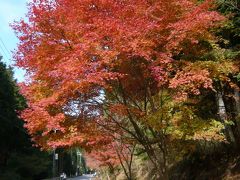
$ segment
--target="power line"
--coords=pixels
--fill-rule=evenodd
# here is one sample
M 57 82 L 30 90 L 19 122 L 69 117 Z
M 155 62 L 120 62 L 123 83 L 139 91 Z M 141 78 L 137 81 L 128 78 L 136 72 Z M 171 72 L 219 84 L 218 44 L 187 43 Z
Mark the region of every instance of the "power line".
M 2 53 L 1 52 L 2 56 L 4 53 L 4 55 L 6 58 L 6 59 L 3 57 L 5 60 L 9 60 L 10 62 L 9 63 L 11 64 L 11 54 L 4 42 L 0 36 L 0 43 L 1 41 L 0 45 L 0 49 Z
M 10 58 L 11 56 L 11 54 L 4 42 L 0 36 L 0 40 L 3 45 L 3 46 L 7 52 Z
M 1 44 L 0 45 L 0 49 L 2 53 L 7 57 L 5 58 L 9 58 L 7 54 Z

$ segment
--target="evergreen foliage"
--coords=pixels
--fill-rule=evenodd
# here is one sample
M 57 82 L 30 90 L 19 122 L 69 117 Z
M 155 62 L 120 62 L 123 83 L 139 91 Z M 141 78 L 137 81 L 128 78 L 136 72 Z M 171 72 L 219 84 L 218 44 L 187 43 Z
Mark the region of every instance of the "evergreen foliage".
M 7 67 L 0 59 L 0 148 L 0 179 L 5 180 L 30 180 L 34 179 L 38 180 L 49 176 L 49 168 L 50 164 L 48 154 L 40 151 L 36 148 L 31 146 L 33 145 L 27 132 L 23 127 L 23 121 L 19 117 L 19 111 L 23 110 L 26 106 L 26 102 L 23 96 L 19 93 L 19 89 L 16 82 L 13 77 L 13 71 L 11 67 Z

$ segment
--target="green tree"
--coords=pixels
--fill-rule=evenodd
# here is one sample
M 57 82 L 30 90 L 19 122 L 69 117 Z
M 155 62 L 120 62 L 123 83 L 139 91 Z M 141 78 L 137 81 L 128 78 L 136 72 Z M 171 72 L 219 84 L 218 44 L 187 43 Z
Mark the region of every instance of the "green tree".
M 48 176 L 49 168 L 51 173 L 50 164 L 51 166 L 50 159 L 48 153 L 39 151 L 37 148 L 32 147 L 32 143 L 29 136 L 26 131 L 23 127 L 24 123 L 19 117 L 18 112 L 26 107 L 26 101 L 23 96 L 19 93 L 19 89 L 16 82 L 13 77 L 13 71 L 11 67 L 6 67 L 6 65 L 1 61 L 2 57 L 0 57 L 0 148 L 0 179 L 40 179 Z
M 21 122 L 19 121 L 17 111 L 23 109 L 25 103 L 23 97 L 18 93 L 18 89 L 16 85 L 16 83 L 13 79 L 13 73 L 11 68 L 7 68 L 5 64 L 1 62 L 0 63 L 0 125 L 1 123 L 0 130 L 1 137 L 0 146 L 1 146 L 0 153 L 0 168 L 1 170 L 3 166 L 6 166 L 7 161 L 9 157 L 9 153 L 15 149 L 19 146 L 20 146 L 19 141 L 15 141 L 16 136 L 17 137 L 22 136 L 23 132 L 22 134 L 23 129 L 21 127 Z

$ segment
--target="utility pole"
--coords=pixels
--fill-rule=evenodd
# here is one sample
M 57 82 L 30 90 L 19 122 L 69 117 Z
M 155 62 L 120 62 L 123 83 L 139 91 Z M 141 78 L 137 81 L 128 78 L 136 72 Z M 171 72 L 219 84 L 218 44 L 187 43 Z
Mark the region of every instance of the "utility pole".
M 58 158 L 58 154 L 56 154 L 56 148 L 54 148 L 53 151 L 53 164 L 52 175 L 54 179 L 56 175 L 56 161 Z M 57 129 L 54 129 L 54 133 L 56 133 Z
M 54 179 L 55 176 L 55 147 L 53 150 L 53 164 L 52 175 Z
M 82 171 L 81 170 L 82 168 L 81 167 L 82 163 L 81 162 L 82 154 L 80 152 L 79 156 L 80 154 L 80 163 L 79 167 L 80 175 L 82 175 Z
M 79 150 L 78 148 L 77 150 L 77 169 L 76 173 L 77 175 L 81 174 L 81 157 L 82 155 L 80 151 Z

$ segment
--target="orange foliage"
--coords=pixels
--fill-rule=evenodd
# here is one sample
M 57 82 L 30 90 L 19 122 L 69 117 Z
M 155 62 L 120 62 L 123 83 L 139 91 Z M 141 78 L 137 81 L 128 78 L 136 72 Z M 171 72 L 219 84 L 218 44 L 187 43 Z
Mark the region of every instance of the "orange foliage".
M 105 133 L 97 123 L 104 114 L 103 110 L 105 94 L 108 90 L 111 94 L 111 88 L 117 84 L 117 80 L 121 80 L 123 88 L 127 94 L 138 100 L 144 100 L 145 87 L 149 86 L 152 93 L 156 92 L 159 88 L 164 86 L 168 88 L 170 80 L 172 89 L 185 86 L 190 87 L 194 86 L 193 93 L 198 95 L 198 88 L 210 88 L 212 83 L 208 79 L 208 73 L 202 70 L 200 74 L 193 72 L 180 72 L 174 78 L 172 72 L 178 72 L 173 56 L 177 54 L 183 49 L 185 44 L 192 46 L 202 39 L 212 37 L 208 30 L 216 25 L 216 23 L 224 19 L 216 12 L 208 10 L 212 5 L 211 0 L 197 5 L 194 0 L 115 0 L 57 0 L 53 1 L 47 0 L 35 0 L 29 5 L 28 22 L 21 21 L 13 25 L 20 41 L 15 57 L 17 66 L 26 69 L 30 80 L 24 86 L 23 91 L 29 102 L 29 108 L 21 113 L 26 122 L 26 126 L 29 132 L 40 145 L 45 147 L 54 146 L 65 146 L 80 145 L 89 149 L 100 146 L 106 142 Z M 126 107 L 122 104 L 111 108 L 119 114 L 126 114 Z M 186 82 L 188 76 L 195 77 Z M 143 114 L 134 110 L 138 114 Z M 184 83 L 181 79 L 185 79 Z

